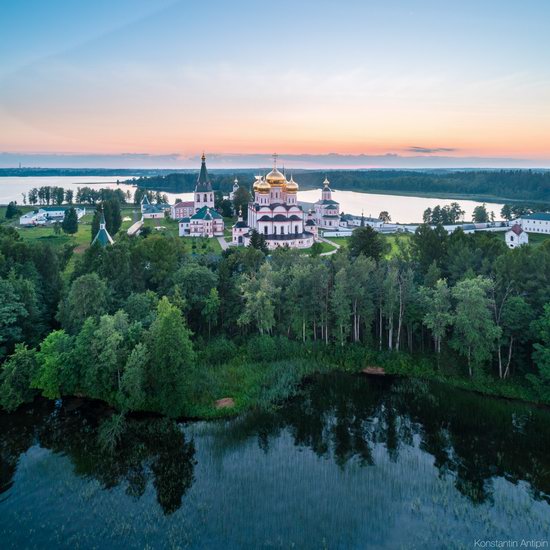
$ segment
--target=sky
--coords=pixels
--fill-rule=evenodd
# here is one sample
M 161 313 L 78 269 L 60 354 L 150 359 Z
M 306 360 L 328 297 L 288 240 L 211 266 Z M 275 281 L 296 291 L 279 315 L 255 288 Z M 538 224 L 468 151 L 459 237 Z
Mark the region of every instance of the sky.
M 0 166 L 26 165 L 63 166 L 194 166 L 203 149 L 216 166 L 261 166 L 274 150 L 291 166 L 354 167 L 550 166 L 550 2 L 543 0 L 424 0 L 257 1 L 119 0 L 3 0 L 0 4 Z

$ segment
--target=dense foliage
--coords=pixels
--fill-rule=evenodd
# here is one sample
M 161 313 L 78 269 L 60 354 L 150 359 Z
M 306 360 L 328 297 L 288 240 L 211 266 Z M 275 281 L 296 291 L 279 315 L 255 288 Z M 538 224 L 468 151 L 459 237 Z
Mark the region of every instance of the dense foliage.
M 130 195 L 119 189 L 104 188 L 96 189 L 86 186 L 77 188 L 76 197 L 72 189 L 66 189 L 56 186 L 42 186 L 42 187 L 30 189 L 27 194 L 23 194 L 23 203 L 31 205 L 51 205 L 74 204 L 72 203 L 94 205 L 102 201 L 113 200 L 123 204 L 130 198 Z
M 121 410 L 155 410 L 171 416 L 211 414 L 213 401 L 240 392 L 240 406 L 268 402 L 291 394 L 301 377 L 321 368 L 341 367 L 359 370 L 374 361 L 392 371 L 455 377 L 476 388 L 499 382 L 535 400 L 550 401 L 547 349 L 550 317 L 550 242 L 509 250 L 498 235 L 486 233 L 466 235 L 460 229 L 450 235 L 440 226 L 421 225 L 412 238 L 400 241 L 391 256 L 385 238 L 367 226 L 356 229 L 347 247 L 330 256 L 304 255 L 295 250 L 280 249 L 267 256 L 263 246 L 227 250 L 221 255 L 190 255 L 184 240 L 157 234 L 132 239 L 120 233 L 113 247 L 93 246 L 75 257 L 62 285 L 61 274 L 70 255 L 45 246 L 25 244 L 14 230 L 0 228 L 0 353 L 8 357 L 0 372 L 0 404 L 10 410 L 38 393 L 51 398 L 67 395 L 84 395 L 104 400 Z

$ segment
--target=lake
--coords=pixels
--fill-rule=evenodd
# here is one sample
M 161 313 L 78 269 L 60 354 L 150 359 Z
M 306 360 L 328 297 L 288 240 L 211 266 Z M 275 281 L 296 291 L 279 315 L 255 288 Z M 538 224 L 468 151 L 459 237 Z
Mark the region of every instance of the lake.
M 371 194 L 348 191 L 334 191 L 333 196 L 340 204 L 341 211 L 352 214 L 359 215 L 363 212 L 365 216 L 378 217 L 379 213 L 385 210 L 389 212 L 393 221 L 400 223 L 417 223 L 422 221 L 422 214 L 427 207 L 432 208 L 437 205 L 447 205 L 453 202 L 458 202 L 466 213 L 464 217 L 465 221 L 471 221 L 474 208 L 482 203 L 476 201 L 459 199 L 443 199 L 424 197 L 416 197 L 397 195 Z M 28 193 L 30 188 L 44 186 L 57 186 L 76 191 L 78 187 L 88 186 L 98 189 L 102 187 L 117 188 L 128 191 L 133 195 L 136 187 L 126 184 L 116 184 L 116 179 L 125 180 L 129 176 L 111 176 L 107 177 L 89 176 L 61 176 L 33 177 L 0 177 L 0 204 L 6 204 L 13 200 L 22 203 L 22 193 Z M 320 198 L 321 190 L 299 191 L 298 196 L 299 201 L 313 203 Z M 193 200 L 193 193 L 166 193 L 171 203 L 177 198 L 184 200 Z M 496 218 L 500 218 L 501 203 L 487 203 L 488 211 L 494 211 Z
M 2 548 L 180 548 L 215 549 L 283 548 L 320 549 L 474 548 L 474 540 L 547 540 L 550 524 L 550 410 L 524 404 L 495 399 L 414 380 L 338 374 L 318 377 L 305 385 L 300 395 L 274 411 L 256 411 L 227 421 L 177 423 L 166 419 L 138 416 L 129 419 L 117 450 L 103 449 L 99 425 L 107 413 L 101 404 L 75 400 L 55 404 L 41 401 L 14 414 L 0 414 L 0 537 Z

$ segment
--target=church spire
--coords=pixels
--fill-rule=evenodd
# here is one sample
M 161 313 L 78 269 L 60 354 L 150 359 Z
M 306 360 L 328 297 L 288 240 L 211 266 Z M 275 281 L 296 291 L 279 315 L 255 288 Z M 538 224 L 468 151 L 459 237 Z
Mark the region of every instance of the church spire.
M 201 167 L 197 182 L 195 192 L 208 192 L 212 191 L 212 186 L 208 174 L 206 166 L 206 159 L 204 151 L 201 158 Z

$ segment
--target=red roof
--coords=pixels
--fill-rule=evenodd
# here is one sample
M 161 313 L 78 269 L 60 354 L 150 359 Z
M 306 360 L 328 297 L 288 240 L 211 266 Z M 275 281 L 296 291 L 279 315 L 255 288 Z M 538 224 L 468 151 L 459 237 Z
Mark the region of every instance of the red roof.
M 522 227 L 518 224 L 515 224 L 511 229 L 515 234 L 519 236 L 523 231 Z
M 179 202 L 174 205 L 174 208 L 193 207 L 194 206 L 194 202 L 192 201 L 187 201 L 183 202 Z

